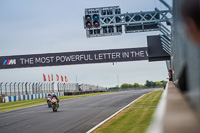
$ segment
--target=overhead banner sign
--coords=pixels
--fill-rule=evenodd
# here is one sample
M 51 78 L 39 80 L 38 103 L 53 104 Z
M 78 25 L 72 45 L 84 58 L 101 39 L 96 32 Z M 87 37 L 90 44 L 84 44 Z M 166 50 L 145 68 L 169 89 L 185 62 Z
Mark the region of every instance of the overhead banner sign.
M 137 48 L 117 49 L 104 50 L 88 51 L 71 52 L 59 53 L 54 53 L 40 54 L 24 55 L 8 56 L 4 56 L 0 57 L 0 69 L 18 68 L 35 67 L 52 66 L 65 65 L 82 64 L 97 63 L 116 62 L 131 61 L 144 60 L 148 60 L 148 58 L 147 47 L 140 47 L 142 48 Z

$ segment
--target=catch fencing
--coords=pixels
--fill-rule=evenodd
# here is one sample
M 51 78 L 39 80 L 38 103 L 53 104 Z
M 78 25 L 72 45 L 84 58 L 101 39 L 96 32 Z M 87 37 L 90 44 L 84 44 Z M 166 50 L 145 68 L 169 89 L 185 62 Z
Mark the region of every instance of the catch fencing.
M 32 82 L 5 82 L 7 83 L 1 82 L 0 85 L 0 93 L 2 97 L 2 95 L 9 96 L 23 95 L 36 94 L 53 93 L 59 92 L 63 92 L 67 94 L 69 93 L 73 94 L 74 93 L 81 92 L 98 91 L 104 91 L 108 90 L 104 87 L 93 85 L 87 84 L 69 83 L 54 83 Z
M 36 99 L 43 98 L 47 97 L 48 92 L 49 93 L 52 95 L 53 93 L 57 95 L 58 96 L 71 95 L 75 94 L 79 94 L 95 92 L 102 92 L 107 90 L 107 88 L 99 86 L 91 85 L 87 84 L 69 83 L 53 83 L 55 82 L 50 83 L 46 83 L 38 82 L 40 83 L 32 82 L 14 82 L 7 83 L 1 82 L 0 85 L 0 102 L 9 102 L 25 100 Z

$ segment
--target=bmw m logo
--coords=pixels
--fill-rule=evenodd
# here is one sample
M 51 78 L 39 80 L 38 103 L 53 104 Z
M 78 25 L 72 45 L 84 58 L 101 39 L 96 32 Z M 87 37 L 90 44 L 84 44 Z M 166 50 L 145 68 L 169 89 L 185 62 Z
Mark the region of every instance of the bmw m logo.
M 8 59 L 10 60 L 5 60 L 3 64 L 4 65 L 15 65 L 16 63 L 16 59 Z

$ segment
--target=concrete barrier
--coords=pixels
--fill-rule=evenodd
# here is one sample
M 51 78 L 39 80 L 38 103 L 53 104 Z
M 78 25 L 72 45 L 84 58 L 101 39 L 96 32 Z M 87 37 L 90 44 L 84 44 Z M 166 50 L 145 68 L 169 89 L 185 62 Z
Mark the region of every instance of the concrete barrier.
M 190 103 L 179 89 L 180 88 L 177 88 L 171 80 L 167 85 L 165 90 L 160 101 L 156 111 L 155 112 L 153 120 L 149 128 L 146 133 L 200 133 L 200 129 L 199 124 L 200 126 L 200 120 L 197 113 L 194 109 L 190 104 Z

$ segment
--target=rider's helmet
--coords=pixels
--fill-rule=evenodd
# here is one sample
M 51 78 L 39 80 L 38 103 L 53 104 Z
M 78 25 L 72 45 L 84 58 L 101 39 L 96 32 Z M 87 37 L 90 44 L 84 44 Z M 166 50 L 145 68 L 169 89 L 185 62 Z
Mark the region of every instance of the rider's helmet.
M 49 94 L 48 92 L 48 96 L 51 96 L 50 92 Z

